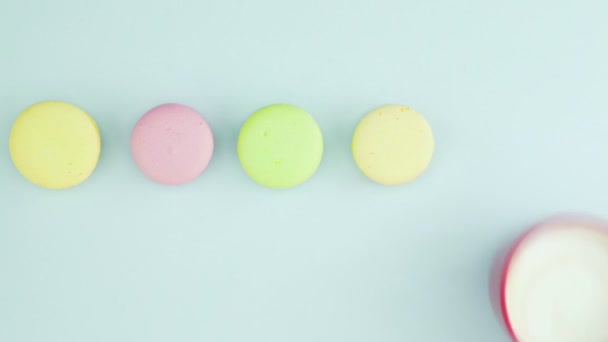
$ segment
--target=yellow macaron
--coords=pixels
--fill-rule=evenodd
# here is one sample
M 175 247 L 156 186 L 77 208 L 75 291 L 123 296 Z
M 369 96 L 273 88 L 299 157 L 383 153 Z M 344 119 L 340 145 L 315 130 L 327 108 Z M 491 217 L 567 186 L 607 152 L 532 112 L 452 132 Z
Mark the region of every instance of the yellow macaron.
M 431 128 L 423 116 L 412 109 L 402 105 L 387 105 L 376 109 L 369 113 L 360 121 L 355 130 L 351 146 L 354 159 L 357 165 L 364 174 L 371 179 L 381 184 L 388 185 L 398 185 L 410 182 L 419 176 L 429 166 L 434 150 L 434 140 Z
M 15 121 L 11 131 L 9 144 L 11 157 L 16 168 L 26 179 L 39 186 L 51 189 L 66 189 L 80 184 L 92 174 L 99 160 L 101 148 L 101 141 L 99 128 L 93 119 L 81 109 L 69 103 L 53 101 L 47 101 L 33 105 L 22 112 Z

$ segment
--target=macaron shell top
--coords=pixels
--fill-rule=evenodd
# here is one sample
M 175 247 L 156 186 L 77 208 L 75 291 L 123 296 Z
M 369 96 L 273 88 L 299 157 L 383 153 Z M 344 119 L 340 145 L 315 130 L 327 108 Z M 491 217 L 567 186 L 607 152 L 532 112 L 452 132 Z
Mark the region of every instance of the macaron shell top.
M 16 120 L 10 133 L 9 146 L 11 157 L 17 169 L 22 175 L 33 183 L 49 189 L 63 189 L 72 187 L 81 183 L 91 175 L 96 167 L 100 156 L 101 148 L 101 141 L 99 128 L 93 119 L 81 109 L 68 103 L 55 101 L 47 101 L 35 104 L 23 111 Z
M 169 185 L 179 185 L 191 181 L 199 176 L 207 167 L 213 154 L 214 142 L 212 130 L 203 117 L 195 110 L 187 106 L 179 104 L 164 104 L 154 108 L 142 116 L 133 129 L 131 140 L 131 147 L 134 160 L 144 174 L 156 182 Z
M 276 104 L 261 109 L 248 118 L 241 129 L 238 141 L 238 154 L 242 165 L 247 174 L 258 183 L 271 188 L 281 189 L 294 187 L 306 181 L 315 173 L 321 162 L 323 151 L 323 139 L 321 130 L 316 121 L 304 110 L 295 106 L 284 104 Z
M 434 149 L 434 141 L 432 131 L 425 119 L 418 113 L 412 109 L 402 105 L 385 105 L 367 114 L 358 124 L 353 135 L 352 148 L 353 157 L 357 165 L 364 174 L 371 179 L 381 184 L 388 185 L 398 185 L 411 182 L 426 170 L 431 161 Z

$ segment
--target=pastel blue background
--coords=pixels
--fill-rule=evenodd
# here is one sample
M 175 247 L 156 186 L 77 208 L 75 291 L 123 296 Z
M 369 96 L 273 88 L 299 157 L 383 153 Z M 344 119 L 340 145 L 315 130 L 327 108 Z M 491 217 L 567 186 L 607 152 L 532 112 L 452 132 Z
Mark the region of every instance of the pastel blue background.
M 581 211 L 608 217 L 608 46 L 608 1 L 476 1 L 326 0 L 291 1 L 183 0 L 25 1 L 7 0 L 0 4 L 0 342 L 99 342 L 210 341 L 215 342 L 508 341 L 489 305 L 486 283 L 493 256 L 515 235 L 540 218 L 564 211 Z M 103 151 L 99 167 L 86 184 L 68 191 L 47 191 L 27 183 L 12 166 L 6 145 L 12 121 L 27 106 L 48 98 L 77 104 L 92 114 L 102 129 Z M 290 191 L 271 191 L 254 184 L 242 171 L 235 153 L 240 124 L 258 108 L 278 101 L 296 104 L 312 113 L 324 131 L 326 150 L 319 172 L 308 183 Z M 216 153 L 206 174 L 183 187 L 164 187 L 148 181 L 133 164 L 129 149 L 130 130 L 142 113 L 163 102 L 180 102 L 194 107 L 208 119 L 216 135 Z M 429 171 L 411 185 L 393 188 L 377 186 L 359 173 L 348 150 L 354 125 L 368 111 L 386 102 L 410 105 L 428 118 L 436 137 L 436 154 Z

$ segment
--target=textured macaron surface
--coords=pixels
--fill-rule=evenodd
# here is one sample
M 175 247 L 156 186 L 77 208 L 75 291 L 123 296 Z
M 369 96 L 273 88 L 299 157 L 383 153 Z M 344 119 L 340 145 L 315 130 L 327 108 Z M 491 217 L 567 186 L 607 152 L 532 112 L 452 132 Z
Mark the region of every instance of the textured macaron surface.
M 15 166 L 24 177 L 33 183 L 46 188 L 55 189 L 64 189 L 78 185 L 88 178 L 94 171 L 98 163 L 101 150 L 101 141 L 99 128 L 91 116 L 79 108 L 69 103 L 54 101 L 47 101 L 33 105 L 22 112 L 16 120 L 11 130 L 9 142 L 11 157 Z
M 283 104 L 278 104 L 263 108 L 250 116 L 241 129 L 238 141 L 238 154 L 242 165 L 247 174 L 258 183 L 271 188 L 288 188 L 296 186 L 304 182 L 313 176 L 320 164 L 323 153 L 323 140 L 322 133 L 317 123 L 312 116 L 302 109 L 295 106 Z
M 133 129 L 131 140 L 131 148 L 134 160 L 144 174 L 156 182 L 171 185 L 178 185 L 191 181 L 200 175 L 207 167 L 213 154 L 214 142 L 212 131 L 209 125 L 201 115 L 192 108 L 179 104 L 164 104 L 154 108 L 142 116 Z
M 426 170 L 431 161 L 434 150 L 434 141 L 431 128 L 423 116 L 410 108 L 398 105 L 387 105 L 374 110 L 361 119 L 354 132 L 351 148 L 355 162 L 362 172 L 371 179 L 381 184 L 388 185 L 397 185 L 411 182 Z

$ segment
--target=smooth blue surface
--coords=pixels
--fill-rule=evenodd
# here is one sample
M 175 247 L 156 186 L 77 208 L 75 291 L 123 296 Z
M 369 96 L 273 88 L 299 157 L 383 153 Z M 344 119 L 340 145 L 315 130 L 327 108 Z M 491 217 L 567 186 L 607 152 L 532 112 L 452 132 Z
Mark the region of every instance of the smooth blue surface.
M 0 342 L 131 342 L 202 341 L 219 342 L 508 341 L 489 306 L 486 283 L 493 255 L 516 234 L 543 217 L 563 211 L 582 211 L 608 217 L 608 44 L 608 1 L 593 1 L 338 1 L 224 0 L 202 1 L 110 0 L 92 2 L 72 0 L 2 1 L 0 7 Z M 46 99 L 71 101 L 93 114 L 101 128 L 104 141 L 101 163 L 92 177 L 80 187 L 60 193 L 29 185 L 12 166 L 7 149 L 10 126 L 20 111 L 31 104 Z M 241 169 L 236 153 L 236 137 L 241 123 L 258 108 L 276 102 L 294 103 L 315 115 L 325 135 L 325 157 L 316 177 L 292 191 L 271 191 L 254 184 Z M 135 166 L 129 152 L 129 132 L 141 114 L 162 102 L 181 102 L 202 111 L 214 129 L 217 145 L 209 170 L 194 183 L 175 188 L 152 184 Z M 378 186 L 360 175 L 348 150 L 354 125 L 369 110 L 384 103 L 403 103 L 424 114 L 434 129 L 437 150 L 429 171 L 413 184 L 395 189 Z

